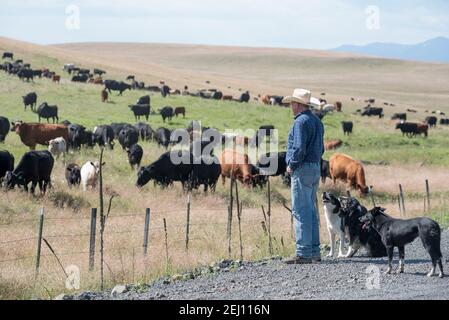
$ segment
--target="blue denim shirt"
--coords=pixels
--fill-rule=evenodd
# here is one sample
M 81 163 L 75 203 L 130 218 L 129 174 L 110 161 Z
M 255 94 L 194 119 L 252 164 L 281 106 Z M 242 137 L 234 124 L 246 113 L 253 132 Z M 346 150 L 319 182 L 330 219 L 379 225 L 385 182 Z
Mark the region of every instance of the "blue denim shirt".
M 292 170 L 296 170 L 301 165 L 305 163 L 320 163 L 324 150 L 323 138 L 324 134 L 324 127 L 320 119 L 309 110 L 306 110 L 295 117 L 295 121 L 289 135 L 287 148 L 286 163 Z

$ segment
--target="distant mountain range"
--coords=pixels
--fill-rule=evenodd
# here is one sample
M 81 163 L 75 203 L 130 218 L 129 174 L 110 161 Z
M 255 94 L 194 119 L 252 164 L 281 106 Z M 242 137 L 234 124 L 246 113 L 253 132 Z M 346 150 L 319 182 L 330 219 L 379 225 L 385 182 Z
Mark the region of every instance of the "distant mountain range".
M 334 51 L 354 53 L 387 58 L 392 58 L 404 60 L 411 60 L 431 62 L 442 62 L 449 63 L 449 39 L 444 37 L 438 37 L 418 44 L 408 45 L 392 43 L 374 43 L 362 46 L 350 45 L 345 45 L 331 50 Z

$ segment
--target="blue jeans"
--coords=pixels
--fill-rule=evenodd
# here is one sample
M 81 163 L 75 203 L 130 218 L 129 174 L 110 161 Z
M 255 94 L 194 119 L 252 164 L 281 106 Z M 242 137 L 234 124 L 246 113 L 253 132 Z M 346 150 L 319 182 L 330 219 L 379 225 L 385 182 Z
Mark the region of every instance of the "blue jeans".
M 320 163 L 307 163 L 302 165 L 293 172 L 291 179 L 292 205 L 292 211 L 295 218 L 296 242 L 296 255 L 300 257 L 307 258 L 316 257 L 320 255 L 319 217 L 318 209 L 316 206 L 316 196 L 319 184 L 320 176 Z

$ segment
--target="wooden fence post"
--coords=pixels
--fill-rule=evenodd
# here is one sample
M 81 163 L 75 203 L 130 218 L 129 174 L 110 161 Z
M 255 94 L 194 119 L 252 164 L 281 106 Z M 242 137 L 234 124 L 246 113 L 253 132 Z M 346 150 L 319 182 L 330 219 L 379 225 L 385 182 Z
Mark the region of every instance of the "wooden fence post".
M 403 189 L 401 184 L 399 184 L 400 196 L 403 217 L 406 217 L 405 200 L 404 199 Z
M 242 241 L 241 222 L 241 216 L 242 212 L 243 202 L 240 202 L 239 199 L 238 185 L 236 179 L 235 181 L 235 189 L 236 199 L 237 209 L 238 227 L 239 235 L 240 255 L 240 259 L 242 262 L 243 258 L 243 246 Z
M 188 251 L 189 245 L 189 237 L 190 219 L 191 201 L 191 197 L 189 193 L 187 203 L 187 210 L 186 233 L 185 243 L 186 247 L 186 251 Z
M 228 209 L 228 215 L 227 230 L 228 250 L 228 256 L 231 257 L 232 251 L 232 221 L 233 201 L 233 188 L 234 180 L 235 179 L 231 178 L 230 191 L 230 203 Z
M 42 238 L 43 230 L 44 216 L 45 212 L 43 206 L 40 211 L 39 222 L 38 232 L 37 245 L 36 259 L 35 270 L 35 280 L 36 282 L 39 272 L 40 262 L 41 250 Z
M 164 218 L 163 220 L 165 236 L 165 243 L 166 259 L 166 270 L 168 267 L 169 263 L 169 259 L 168 242 L 168 237 L 167 228 L 166 219 Z
M 149 207 L 148 209 L 147 207 L 145 216 L 144 235 L 143 246 L 144 252 L 144 256 L 147 256 L 148 252 L 148 248 L 149 232 L 150 218 L 150 214 L 151 212 Z
M 268 205 L 268 209 L 267 213 L 268 219 L 268 227 L 269 245 L 269 254 L 272 255 L 272 247 L 271 228 L 271 189 L 270 180 L 268 176 L 267 179 L 267 187 Z
M 89 250 L 89 271 L 94 271 L 95 253 L 96 231 L 96 229 L 97 209 L 98 208 L 92 208 L 91 213 L 90 235 Z
M 425 181 L 426 185 L 426 189 L 427 203 L 427 210 L 430 210 L 431 209 L 430 198 L 430 192 L 429 181 L 427 178 Z

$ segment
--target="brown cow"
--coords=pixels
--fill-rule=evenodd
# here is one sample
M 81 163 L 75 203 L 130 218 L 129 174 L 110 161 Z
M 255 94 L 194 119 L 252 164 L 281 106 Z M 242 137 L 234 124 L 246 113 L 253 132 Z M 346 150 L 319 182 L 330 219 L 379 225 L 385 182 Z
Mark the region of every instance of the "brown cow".
M 106 102 L 108 99 L 108 93 L 106 89 L 105 89 L 101 91 L 101 98 L 102 102 Z
M 93 79 L 91 79 L 93 84 L 103 85 L 101 84 L 103 84 L 103 80 L 102 77 L 99 76 Z
M 220 158 L 221 170 L 221 174 L 223 185 L 225 184 L 227 178 L 233 178 L 238 180 L 247 186 L 250 186 L 254 177 L 251 173 L 251 168 L 249 163 L 248 154 L 243 154 L 231 149 L 225 149 L 222 153 Z
M 264 95 L 263 97 L 262 95 L 261 102 L 266 105 L 270 105 L 271 103 L 271 96 L 267 95 Z
M 341 180 L 347 183 L 348 188 L 352 188 L 358 190 L 360 195 L 364 195 L 369 194 L 370 188 L 366 186 L 365 175 L 364 169 L 361 163 L 344 154 L 338 153 L 332 155 L 329 162 L 330 170 L 330 175 L 335 184 L 337 180 Z
M 343 145 L 343 141 L 339 139 L 335 139 L 333 140 L 329 140 L 324 142 L 324 146 L 326 151 L 335 150 L 339 148 Z
M 233 96 L 231 95 L 224 95 L 222 98 L 222 100 L 228 101 L 232 101 L 233 100 Z
M 54 82 L 56 82 L 60 83 L 60 79 L 61 79 L 60 75 L 53 75 L 52 80 Z
M 68 129 L 65 125 L 59 124 L 48 124 L 34 123 L 12 122 L 12 127 L 11 131 L 16 132 L 20 137 L 22 143 L 30 148 L 30 150 L 35 150 L 37 144 L 44 145 L 48 145 L 49 141 L 57 138 L 61 137 L 68 141 Z
M 342 102 L 338 101 L 337 101 L 335 105 L 336 105 L 336 111 L 338 112 L 342 112 Z
M 427 124 L 419 124 L 418 122 L 417 127 L 417 134 L 422 135 L 423 133 L 425 137 L 428 137 L 428 133 L 429 127 Z
M 185 107 L 178 107 L 176 108 L 175 109 L 175 115 L 177 118 L 179 114 L 182 114 L 185 119 L 186 111 Z

